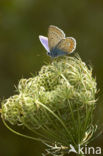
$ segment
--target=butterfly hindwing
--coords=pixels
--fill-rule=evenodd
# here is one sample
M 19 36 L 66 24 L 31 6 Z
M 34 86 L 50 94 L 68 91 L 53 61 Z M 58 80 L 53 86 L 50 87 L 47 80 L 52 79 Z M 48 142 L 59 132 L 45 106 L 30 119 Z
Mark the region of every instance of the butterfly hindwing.
M 62 51 L 67 53 L 71 53 L 75 50 L 76 46 L 76 40 L 72 37 L 68 37 L 64 39 L 63 39 L 57 44 L 56 48 Z
M 51 51 L 61 40 L 65 38 L 65 35 L 63 31 L 57 27 L 52 25 L 50 25 L 48 29 L 48 44 Z

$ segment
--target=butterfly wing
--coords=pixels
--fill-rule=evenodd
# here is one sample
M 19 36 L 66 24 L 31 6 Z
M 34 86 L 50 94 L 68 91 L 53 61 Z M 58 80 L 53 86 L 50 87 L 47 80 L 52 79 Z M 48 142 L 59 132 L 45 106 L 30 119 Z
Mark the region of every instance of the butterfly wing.
M 39 38 L 39 39 L 41 43 L 48 52 L 50 52 L 48 45 L 48 38 L 40 35 Z
M 56 47 L 58 49 L 64 52 L 68 53 L 72 53 L 76 48 L 76 40 L 72 37 L 68 37 L 66 38 L 61 40 Z
M 57 27 L 52 25 L 50 25 L 48 29 L 48 44 L 51 51 L 61 40 L 65 38 L 65 35 L 63 31 Z

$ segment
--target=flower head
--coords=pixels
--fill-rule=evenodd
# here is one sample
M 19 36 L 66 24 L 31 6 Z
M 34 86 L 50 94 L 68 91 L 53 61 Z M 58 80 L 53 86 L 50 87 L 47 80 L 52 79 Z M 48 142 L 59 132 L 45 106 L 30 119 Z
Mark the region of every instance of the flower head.
M 6 100 L 2 101 L 2 117 L 9 122 L 14 125 L 20 123 L 38 135 L 38 137 L 42 139 L 45 143 L 47 142 L 61 146 L 68 147 L 71 143 L 76 149 L 76 145 L 83 144 L 88 142 L 92 136 L 94 131 L 93 122 L 93 112 L 95 108 L 96 100 L 95 96 L 97 91 L 96 85 L 96 81 L 92 75 L 92 68 L 87 66 L 81 59 L 79 56 L 72 57 L 66 56 L 67 57 L 57 58 L 50 64 L 43 66 L 37 76 L 27 79 L 21 79 L 18 85 L 18 94 L 13 96 Z M 36 131 L 38 128 L 38 132 Z

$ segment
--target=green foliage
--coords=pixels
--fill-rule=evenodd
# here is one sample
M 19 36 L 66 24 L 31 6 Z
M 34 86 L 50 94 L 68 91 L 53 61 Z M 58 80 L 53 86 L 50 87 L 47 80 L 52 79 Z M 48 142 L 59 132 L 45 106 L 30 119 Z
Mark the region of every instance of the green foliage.
M 92 76 L 92 68 L 90 67 L 88 68 L 85 63 L 81 60 L 79 56 L 71 57 L 65 56 L 67 57 L 58 58 L 54 60 L 51 64 L 43 66 L 37 76 L 27 79 L 21 79 L 18 85 L 18 94 L 13 96 L 6 100 L 2 101 L 2 116 L 4 120 L 8 121 L 13 125 L 20 123 L 26 127 L 30 130 L 37 134 L 38 137 L 43 140 L 44 143 L 55 144 L 59 147 L 66 147 L 64 148 L 60 148 L 58 155 L 66 153 L 64 149 L 69 149 L 69 145 L 72 144 L 76 149 L 78 144 L 83 145 L 88 143 L 92 137 L 95 129 L 93 125 L 93 114 L 95 107 L 96 101 L 95 96 L 97 91 L 96 86 L 96 80 Z

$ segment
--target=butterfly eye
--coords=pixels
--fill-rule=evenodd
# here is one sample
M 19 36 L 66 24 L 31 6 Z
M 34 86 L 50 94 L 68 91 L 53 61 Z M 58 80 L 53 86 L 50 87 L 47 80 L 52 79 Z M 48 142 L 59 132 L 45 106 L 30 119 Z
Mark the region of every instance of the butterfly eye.
M 51 56 L 51 53 L 49 52 L 47 52 L 47 55 Z

